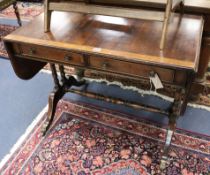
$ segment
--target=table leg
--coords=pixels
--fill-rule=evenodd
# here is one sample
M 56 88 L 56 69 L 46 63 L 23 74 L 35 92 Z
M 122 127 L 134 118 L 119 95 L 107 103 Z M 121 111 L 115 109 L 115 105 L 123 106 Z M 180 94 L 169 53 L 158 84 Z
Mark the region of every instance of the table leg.
M 161 160 L 160 168 L 163 169 L 165 169 L 166 165 L 167 164 L 169 160 L 168 159 L 168 154 L 172 139 L 174 132 L 176 128 L 176 123 L 177 119 L 180 115 L 182 106 L 182 101 L 183 93 L 186 92 L 182 90 L 184 89 L 182 89 L 175 92 L 174 102 L 173 102 L 169 116 L 169 127 L 167 131 L 166 139 L 164 147 L 163 154 Z
M 60 65 L 59 66 L 59 72 L 60 70 L 62 84 L 60 84 L 56 69 L 55 64 L 50 64 L 50 67 L 51 69 L 54 82 L 54 89 L 49 96 L 48 103 L 48 108 L 47 119 L 42 129 L 42 132 L 44 136 L 49 129 L 54 119 L 56 108 L 58 102 L 72 85 L 76 86 L 80 86 L 84 84 L 86 82 L 84 81 L 78 81 L 72 76 L 71 76 L 68 78 L 66 77 L 64 69 L 64 66 Z
M 62 88 L 60 89 L 58 89 L 52 92 L 51 93 L 49 96 L 48 102 L 48 106 L 47 121 L 46 121 L 44 126 L 43 127 L 43 134 L 44 136 L 50 127 L 54 119 L 55 111 L 56 111 L 56 107 L 58 102 L 63 96 L 65 94 Z
M 42 129 L 43 134 L 44 136 L 50 127 L 53 121 L 55 113 L 56 107 L 57 104 L 60 99 L 61 99 L 65 92 L 64 91 L 63 87 L 60 85 L 58 77 L 55 66 L 55 64 L 50 64 L 50 67 L 51 69 L 54 82 L 54 89 L 50 94 L 48 100 L 48 108 L 47 119 Z
M 195 74 L 193 73 L 189 73 L 187 83 L 186 89 L 184 90 L 183 88 L 183 93 L 185 93 L 184 95 L 183 102 L 181 108 L 181 115 L 185 115 L 184 114 L 186 110 L 187 106 L 190 96 L 192 86 L 193 80 L 194 82 Z
M 67 80 L 64 69 L 64 66 L 60 65 L 59 64 L 59 69 L 61 76 L 61 80 L 64 86 L 65 83 L 66 85 Z

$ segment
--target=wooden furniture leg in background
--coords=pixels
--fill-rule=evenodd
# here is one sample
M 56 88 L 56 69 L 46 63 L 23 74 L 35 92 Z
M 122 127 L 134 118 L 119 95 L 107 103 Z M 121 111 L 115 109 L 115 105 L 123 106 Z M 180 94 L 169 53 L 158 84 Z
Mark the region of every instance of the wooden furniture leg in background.
M 196 76 L 193 82 L 192 87 L 190 91 L 190 99 L 194 101 L 199 101 L 200 95 L 201 94 L 205 94 L 205 89 L 209 86 L 205 83 L 207 83 L 206 78 L 206 74 L 208 67 L 208 66 L 210 59 L 210 37 L 206 37 L 204 36 L 203 38 L 201 50 L 199 62 L 199 66 L 198 71 L 196 74 Z
M 171 15 L 171 13 L 175 11 L 175 9 L 179 6 L 183 9 L 182 7 L 184 6 L 183 0 L 167 0 L 165 11 L 164 15 L 158 11 L 151 11 L 139 9 L 133 9 L 118 7 L 112 7 L 91 3 L 91 0 L 80 0 L 82 1 L 76 3 L 69 1 L 67 4 L 65 1 L 61 2 L 51 2 L 51 0 L 45 0 L 44 17 L 44 31 L 46 32 L 50 31 L 50 27 L 51 15 L 52 10 L 65 11 L 84 13 L 89 14 L 106 15 L 110 16 L 123 17 L 139 19 L 152 20 L 159 21 L 163 21 L 163 25 L 162 30 L 160 45 L 159 46 L 161 50 L 164 49 L 165 45 L 166 38 L 167 32 L 168 27 Z
M 172 11 L 173 13 L 177 7 L 177 6 L 181 6 L 180 7 L 182 11 L 183 14 L 184 4 L 183 0 L 167 0 L 166 8 L 164 16 L 163 26 L 161 38 L 160 45 L 160 49 L 163 50 L 165 46 L 167 32 L 170 19 Z
M 18 24 L 20 25 L 18 26 L 22 26 L 22 22 L 21 21 L 20 16 L 17 5 L 17 2 L 14 2 L 13 5 L 14 11 L 16 15 Z
M 52 11 L 49 10 L 49 0 L 45 0 L 44 7 L 44 32 L 46 32 L 50 31 L 51 16 L 52 12 Z
M 199 64 L 198 73 L 197 72 L 195 82 L 197 83 L 201 83 L 205 82 L 205 74 L 207 70 L 209 61 L 210 61 L 210 37 L 204 37 L 202 43 L 201 51 L 200 56 Z
M 172 4 L 172 0 L 167 0 L 166 9 L 164 16 L 163 28 L 162 33 L 160 45 L 160 48 L 161 50 L 164 49 L 166 37 L 168 26 L 169 21 L 170 19 Z

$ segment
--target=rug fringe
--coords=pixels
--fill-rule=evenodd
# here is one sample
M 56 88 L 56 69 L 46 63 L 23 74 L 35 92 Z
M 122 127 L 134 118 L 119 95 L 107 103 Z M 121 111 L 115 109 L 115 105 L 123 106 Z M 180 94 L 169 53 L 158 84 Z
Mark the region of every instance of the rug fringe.
M 15 152 L 20 146 L 27 137 L 30 132 L 31 134 L 31 132 L 34 128 L 44 115 L 47 111 L 48 109 L 48 105 L 46 105 L 43 109 L 33 121 L 27 128 L 25 132 L 22 136 L 20 136 L 16 143 L 15 143 L 7 155 L 5 155 L 3 159 L 0 162 L 0 171 L 1 169 L 9 159 Z
M 147 95 L 152 95 L 160 98 L 164 100 L 169 102 L 173 102 L 173 98 L 160 94 L 154 91 L 147 90 L 143 90 L 133 86 L 126 86 L 121 83 L 122 82 L 115 81 L 111 82 L 105 79 L 100 79 L 96 80 L 96 79 L 87 78 L 85 77 L 84 79 L 90 82 L 102 83 L 106 83 L 108 86 L 113 85 L 119 86 L 121 88 L 125 90 L 129 90 L 140 93 L 142 96 Z M 189 106 L 193 108 L 199 109 L 203 109 L 210 112 L 210 107 L 202 105 L 190 103 L 188 103 L 188 107 Z M 51 71 L 42 69 L 41 72 L 49 74 L 51 74 Z

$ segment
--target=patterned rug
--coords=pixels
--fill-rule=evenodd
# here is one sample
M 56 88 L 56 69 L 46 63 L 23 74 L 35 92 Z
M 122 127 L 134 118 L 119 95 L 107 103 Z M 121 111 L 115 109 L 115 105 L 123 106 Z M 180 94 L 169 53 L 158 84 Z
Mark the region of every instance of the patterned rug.
M 18 2 L 18 7 L 20 15 L 22 20 L 30 20 L 34 18 L 36 16 L 42 13 L 43 11 L 43 7 L 42 3 L 30 3 L 22 2 Z M 11 19 L 16 19 L 16 18 L 13 7 L 11 6 L 9 7 L 4 10 L 0 12 L 0 18 Z
M 35 17 L 43 12 L 43 5 L 40 3 L 34 3 L 18 2 L 19 14 L 20 12 L 21 20 L 23 21 L 27 21 L 31 20 Z M 16 27 L 12 25 L 6 25 L 0 24 L 0 57 L 2 57 L 7 58 L 8 56 L 5 49 L 3 45 L 2 38 L 16 29 L 18 27 Z M 0 12 L 0 18 L 8 20 L 12 19 L 16 19 L 16 18 L 13 7 L 11 6 Z
M 152 174 L 165 175 L 208 175 L 210 172 L 210 139 L 204 136 L 200 136 L 184 131 L 177 130 L 173 138 L 172 145 L 169 154 L 170 160 L 164 170 L 160 170 L 160 160 L 163 149 L 163 144 L 166 134 L 166 130 L 159 126 L 153 124 L 147 121 L 130 119 L 133 117 L 127 115 L 90 105 L 66 101 L 60 101 L 57 108 L 56 115 L 56 119 L 52 127 L 45 137 L 43 138 L 40 131 L 46 116 L 43 116 L 22 144 L 0 170 L 0 174 L 5 175 L 22 174 L 26 175 L 31 174 L 35 175 L 42 174 L 53 175 L 60 174 L 65 175 L 69 174 L 76 175 L 146 175 Z
M 13 31 L 17 28 L 16 26 L 4 25 L 0 25 L 0 57 L 8 58 L 8 56 L 3 44 L 2 37 L 5 36 Z

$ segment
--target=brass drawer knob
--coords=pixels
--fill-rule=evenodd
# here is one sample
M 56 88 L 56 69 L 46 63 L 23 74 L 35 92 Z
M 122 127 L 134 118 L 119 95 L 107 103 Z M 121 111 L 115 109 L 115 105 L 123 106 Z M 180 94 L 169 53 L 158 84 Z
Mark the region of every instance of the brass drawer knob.
M 37 53 L 35 48 L 30 48 L 29 53 L 31 55 L 33 55 Z
M 71 61 L 73 59 L 71 55 L 66 55 L 64 58 L 65 61 Z
M 105 62 L 102 64 L 102 68 L 105 69 L 107 69 L 109 66 L 109 64 Z

